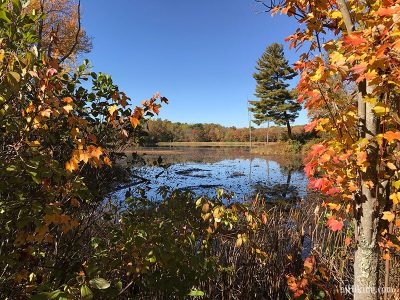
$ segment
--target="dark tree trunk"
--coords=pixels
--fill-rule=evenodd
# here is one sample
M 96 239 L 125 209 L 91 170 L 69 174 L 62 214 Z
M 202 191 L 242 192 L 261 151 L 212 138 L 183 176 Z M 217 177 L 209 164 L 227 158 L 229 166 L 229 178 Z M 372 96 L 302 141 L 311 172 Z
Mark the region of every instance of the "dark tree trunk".
M 283 195 L 283 196 L 285 199 L 287 195 L 289 190 L 291 179 L 292 173 L 292 169 L 289 169 L 288 171 L 287 180 L 285 188 Z
M 286 123 L 288 135 L 289 139 L 292 139 L 292 134 L 290 122 L 291 121 L 287 120 Z

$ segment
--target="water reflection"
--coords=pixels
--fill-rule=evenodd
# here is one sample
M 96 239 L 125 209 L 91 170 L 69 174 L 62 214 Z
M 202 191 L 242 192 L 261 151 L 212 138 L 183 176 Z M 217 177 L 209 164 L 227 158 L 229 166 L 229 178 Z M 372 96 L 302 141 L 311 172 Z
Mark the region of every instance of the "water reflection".
M 296 199 L 305 195 L 308 182 L 302 169 L 301 158 L 297 157 L 266 157 L 252 155 L 248 149 L 244 148 L 197 148 L 193 147 L 187 148 L 180 147 L 178 148 L 151 148 L 138 151 L 139 156 L 134 155 L 128 155 L 129 159 L 125 163 L 136 162 L 132 166 L 134 176 L 130 185 L 118 190 L 119 197 L 123 197 L 128 190 L 137 187 L 149 187 L 148 195 L 155 200 L 160 198 L 155 191 L 163 185 L 173 189 L 190 190 L 199 195 L 205 194 L 214 195 L 216 187 L 235 192 L 235 200 L 249 199 L 257 192 L 268 200 L 272 201 Z M 139 165 L 136 157 L 140 157 L 141 162 Z

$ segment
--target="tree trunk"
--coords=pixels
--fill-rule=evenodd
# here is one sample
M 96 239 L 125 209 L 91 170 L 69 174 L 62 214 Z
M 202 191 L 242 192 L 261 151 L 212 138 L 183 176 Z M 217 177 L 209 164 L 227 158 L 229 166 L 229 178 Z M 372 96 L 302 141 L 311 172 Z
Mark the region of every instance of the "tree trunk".
M 287 195 L 289 190 L 291 179 L 292 174 L 292 170 L 293 169 L 289 168 L 287 177 L 287 181 L 286 184 L 285 189 L 282 196 L 284 197 L 282 198 L 286 198 Z
M 361 174 L 361 195 L 357 196 L 356 215 L 356 220 L 357 224 L 356 231 L 358 245 L 355 253 L 354 270 L 354 287 L 353 291 L 355 300 L 374 300 L 379 298 L 378 288 L 379 286 L 379 265 L 380 253 L 377 240 L 378 236 L 379 208 L 379 194 L 377 169 L 379 153 L 377 144 L 370 141 L 371 145 L 367 152 L 367 160 L 369 164 L 366 173 Z M 358 111 L 360 120 L 360 136 L 371 139 L 378 133 L 378 123 L 372 110 L 373 106 L 363 101 L 363 95 L 360 91 Z M 370 190 L 365 183 L 369 181 L 375 185 Z
M 286 123 L 288 135 L 289 139 L 292 139 L 292 133 L 290 123 L 289 119 L 288 121 L 287 119 Z
M 356 203 L 355 219 L 356 223 L 355 233 L 357 244 L 354 263 L 354 279 L 353 294 L 354 300 L 374 300 L 379 298 L 377 291 L 379 284 L 379 265 L 380 253 L 377 242 L 378 234 L 379 208 L 379 192 L 377 172 L 378 154 L 379 156 L 378 146 L 375 144 L 367 150 L 367 160 L 369 165 L 365 174 L 360 174 L 361 190 L 359 194 L 355 195 Z M 374 89 L 365 81 L 358 85 L 358 98 L 359 138 L 365 138 L 372 139 L 378 132 L 378 124 L 372 109 L 372 105 L 364 101 L 364 96 Z M 348 33 L 352 33 L 354 29 L 354 24 L 345 0 L 337 0 L 339 10 L 342 14 L 346 29 Z M 371 180 L 374 186 L 371 190 L 367 188 L 366 182 Z

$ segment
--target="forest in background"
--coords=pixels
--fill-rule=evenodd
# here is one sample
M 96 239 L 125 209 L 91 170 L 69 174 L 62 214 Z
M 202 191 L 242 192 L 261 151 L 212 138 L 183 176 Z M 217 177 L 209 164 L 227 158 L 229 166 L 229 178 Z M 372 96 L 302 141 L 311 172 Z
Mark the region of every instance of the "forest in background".
M 144 137 L 144 144 L 153 145 L 159 142 L 250 142 L 250 132 L 249 128 L 226 127 L 218 124 L 204 124 L 200 123 L 194 124 L 190 124 L 158 119 L 153 119 L 148 121 L 144 129 L 147 136 Z M 253 142 L 268 142 L 284 141 L 288 140 L 286 127 L 273 126 L 269 128 L 252 128 L 251 133 Z M 315 137 L 315 133 L 306 133 L 303 125 L 292 126 L 293 139 L 304 141 L 309 139 Z

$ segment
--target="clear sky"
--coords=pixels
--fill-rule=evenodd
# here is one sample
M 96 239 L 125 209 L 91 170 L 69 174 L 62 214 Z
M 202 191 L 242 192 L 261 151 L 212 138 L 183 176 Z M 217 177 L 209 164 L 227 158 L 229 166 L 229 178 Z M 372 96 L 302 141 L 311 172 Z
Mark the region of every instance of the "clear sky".
M 288 17 L 277 15 L 272 17 L 261 10 L 254 0 L 200 0 L 83 0 L 82 4 L 83 8 L 83 25 L 89 35 L 93 37 L 93 52 L 87 55 L 97 70 L 111 74 L 118 85 L 134 100 L 139 101 L 150 98 L 153 93 L 158 91 L 170 100 L 170 104 L 162 109 L 159 117 L 173 121 L 192 123 L 217 123 L 227 126 L 248 127 L 247 103 L 246 99 L 254 99 L 255 81 L 252 76 L 256 62 L 268 45 L 274 42 L 285 44 L 286 58 L 292 63 L 299 59 L 295 50 L 289 50 L 284 38 L 293 33 L 296 25 Z M 302 111 L 295 124 L 307 124 L 306 113 Z M 293 87 L 297 82 L 297 78 L 292 83 Z

